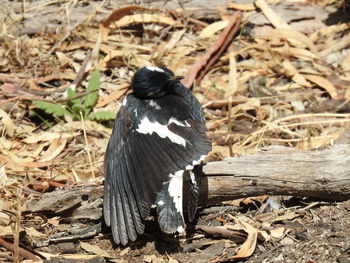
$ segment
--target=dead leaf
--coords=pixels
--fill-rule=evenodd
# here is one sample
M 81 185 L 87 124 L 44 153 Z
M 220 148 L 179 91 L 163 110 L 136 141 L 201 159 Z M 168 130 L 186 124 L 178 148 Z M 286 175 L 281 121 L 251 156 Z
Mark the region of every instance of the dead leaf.
M 259 234 L 263 237 L 265 241 L 270 241 L 271 240 L 271 236 L 266 232 L 268 231 L 260 230 L 259 229 Z
M 225 93 L 226 93 L 226 96 L 234 96 L 237 91 L 238 87 L 237 72 L 237 65 L 235 56 L 233 52 L 230 52 L 229 57 L 229 86 Z
M 6 173 L 5 167 L 7 166 L 3 165 L 1 166 L 0 167 L 0 187 L 1 187 L 5 186 L 10 185 L 16 182 L 17 181 L 13 179 L 8 177 Z M 3 208 L 1 205 L 0 208 Z
M 229 147 L 227 146 L 213 145 L 212 148 L 211 154 L 216 154 L 220 156 L 222 158 L 230 156 Z
M 263 196 L 259 196 L 251 197 L 243 198 L 242 203 L 247 205 L 248 204 L 253 204 L 257 202 L 262 203 L 269 197 L 266 195 L 261 195 Z
M 63 67 L 69 64 L 72 60 L 73 59 L 71 59 L 63 53 L 61 52 L 57 52 L 55 53 L 59 60 L 61 67 Z
M 298 148 L 307 150 L 318 149 L 327 145 L 332 144 L 342 135 L 343 131 L 342 129 L 337 129 L 336 131 L 328 133 L 329 134 L 323 134 L 320 136 L 314 136 L 309 138 L 305 138 L 299 142 L 296 146 Z M 326 129 L 322 130 L 325 131 Z
M 129 253 L 131 249 L 132 248 L 128 247 L 124 249 L 118 254 L 121 256 L 123 256 Z
M 79 134 L 80 133 L 75 133 L 53 132 L 43 132 L 43 133 L 26 138 L 21 141 L 29 144 L 36 143 L 37 143 L 41 141 L 52 141 L 56 139 L 66 139 L 78 136 Z
M 229 260 L 246 258 L 252 255 L 255 250 L 257 242 L 258 232 L 258 230 L 254 227 L 248 223 L 243 221 L 236 218 L 236 222 L 241 226 L 244 231 L 248 233 L 248 236 L 246 240 L 242 245 L 237 254 L 230 258 L 229 259 Z
M 289 60 L 285 60 L 282 64 L 284 69 L 285 69 L 285 75 L 290 78 L 296 83 L 302 86 L 307 87 L 311 87 L 311 85 L 304 77 L 304 76 L 299 73 L 295 67 L 291 64 Z
M 10 225 L 6 226 L 1 226 L 0 224 L 0 237 L 4 238 L 9 237 L 13 237 L 13 230 L 11 226 Z
M 350 36 L 348 35 L 344 37 L 339 41 L 337 39 L 336 43 L 333 44 L 333 43 L 327 48 L 321 51 L 320 54 L 321 57 L 324 57 L 332 53 L 334 53 L 340 50 L 344 49 L 350 45 Z
M 270 221 L 271 223 L 280 221 L 289 220 L 293 219 L 300 216 L 300 214 L 298 214 L 295 212 L 289 212 L 287 213 L 286 213 L 280 216 L 274 218 Z
M 99 61 L 99 63 L 93 68 L 103 68 L 107 66 L 107 63 L 117 57 L 121 57 L 126 54 L 125 53 L 123 50 L 114 50 L 112 51 L 107 53 L 107 55 Z
M 160 45 L 157 49 L 152 57 L 153 57 L 155 61 L 161 62 L 162 59 L 165 54 L 170 52 L 174 50 L 174 49 L 179 43 L 179 42 L 183 36 L 186 32 L 186 29 L 183 29 L 179 31 L 173 33 L 169 41 Z M 181 52 L 177 51 L 176 54 L 183 54 L 184 57 L 185 55 L 185 53 L 180 51 Z
M 111 257 L 107 252 L 96 245 L 94 245 L 84 242 L 80 242 L 80 246 L 86 251 L 93 254 L 101 256 L 110 258 Z
M 266 2 L 265 0 L 256 0 L 255 3 L 256 6 L 259 7 L 268 20 L 270 21 L 273 26 L 277 28 L 290 29 L 290 26 L 272 10 Z
M 273 30 L 272 30 L 269 36 L 271 38 L 283 38 L 288 39 L 288 41 L 294 45 L 298 45 L 302 44 L 309 48 L 316 56 L 320 56 L 317 48 L 312 41 L 310 41 L 308 37 L 302 33 L 292 29 L 281 29 L 277 28 Z
M 47 162 L 36 162 L 22 163 L 21 166 L 27 168 L 41 168 L 48 167 L 54 164 L 50 161 Z
M 308 80 L 314 83 L 320 87 L 325 89 L 331 97 L 333 99 L 342 99 L 342 95 L 341 97 L 340 94 L 338 94 L 337 90 L 332 83 L 325 78 L 321 76 L 316 75 L 304 74 L 303 76 Z
M 103 24 L 104 27 L 108 27 L 112 22 L 115 22 L 119 20 L 125 16 L 130 14 L 136 11 L 147 11 L 152 12 L 155 10 L 139 6 L 128 6 L 126 7 L 120 8 L 116 10 L 115 10 L 109 15 L 107 19 L 104 20 L 102 24 Z
M 163 263 L 166 261 L 163 258 L 159 257 L 158 257 L 155 255 L 144 255 L 143 260 L 144 262 L 151 263 Z
M 350 79 L 350 52 L 348 55 L 344 57 L 342 61 L 341 66 L 345 73 L 345 77 L 346 75 L 347 79 Z
M 78 254 L 61 254 L 60 257 L 62 257 L 66 259 L 79 260 L 89 260 L 93 259 L 97 257 L 97 255 Z
M 97 103 L 95 107 L 98 108 L 104 107 L 105 106 L 114 101 L 116 101 L 121 97 L 128 91 L 129 85 L 128 83 L 123 83 L 125 84 L 119 85 L 118 89 L 114 91 L 110 94 L 108 96 L 100 97 L 99 98 Z
M 122 259 L 108 259 L 108 261 L 118 263 L 129 263 L 129 261 Z
M 59 225 L 60 219 L 60 218 L 56 216 L 57 217 L 49 218 L 47 219 L 47 223 L 53 225 L 57 225 L 55 226 Z
M 227 4 L 228 8 L 234 9 L 242 11 L 252 11 L 256 9 L 256 5 L 255 7 L 254 3 L 242 3 L 228 2 Z
M 219 31 L 223 29 L 228 25 L 228 21 L 226 20 L 224 21 L 218 21 L 211 24 L 210 24 L 201 31 L 199 35 L 200 38 L 207 38 L 212 36 Z
M 0 200 L 0 226 L 10 226 L 11 220 L 11 218 L 9 214 L 1 211 L 9 211 L 11 206 L 11 202 L 9 202 L 5 200 Z M 0 185 L 1 187 L 1 183 Z
M 13 137 L 15 132 L 15 126 L 12 120 L 8 114 L 4 111 L 0 109 L 0 120 L 1 122 L 4 126 L 6 134 L 10 137 Z M 1 128 L 0 130 L 1 132 Z
M 168 259 L 168 263 L 179 263 L 179 261 L 171 257 L 167 254 Z
M 94 131 L 102 134 L 106 137 L 109 137 L 112 131 L 112 129 L 106 127 L 101 124 L 98 123 L 93 121 L 85 120 L 85 127 L 86 131 Z M 63 127 L 69 130 L 78 130 L 82 129 L 81 121 L 74 121 L 70 122 L 63 124 Z M 51 129 L 53 130 L 61 130 L 62 128 L 62 124 L 58 124 Z M 75 132 L 71 133 L 75 136 L 79 135 L 81 133 L 73 133 Z
M 282 237 L 283 237 L 283 236 L 285 232 L 285 228 L 283 227 L 277 227 L 269 230 L 270 234 L 270 236 L 274 238 L 278 238 L 278 239 Z
M 68 142 L 68 139 L 58 138 L 60 139 L 54 139 L 50 144 L 49 148 L 44 153 L 42 157 L 39 161 L 40 162 L 47 162 L 52 160 L 56 158 L 62 151 L 65 147 L 67 142 Z
M 261 105 L 260 100 L 259 98 L 252 98 L 247 101 L 243 103 L 237 105 L 232 108 L 232 117 L 240 112 L 242 112 L 250 110 L 254 110 L 260 108 Z
M 285 45 L 285 46 L 281 48 L 279 47 L 273 48 L 274 51 L 279 52 L 282 56 L 289 57 L 287 56 L 292 56 L 296 58 L 299 58 L 305 61 L 313 61 L 318 57 L 313 53 L 304 48 L 298 48 L 290 47 L 289 45 Z
M 40 232 L 34 228 L 32 227 L 24 227 L 24 230 L 27 232 L 25 233 L 31 237 L 46 237 L 46 235 Z
M 247 155 L 256 154 L 258 151 L 258 149 L 254 148 L 248 148 L 237 145 L 233 146 L 232 147 L 232 151 L 234 155 Z
M 148 23 L 163 24 L 175 26 L 181 26 L 181 24 L 170 17 L 168 16 L 157 14 L 135 14 L 137 15 L 132 15 L 126 16 L 122 18 L 118 21 L 113 24 L 118 27 L 123 27 L 128 26 L 133 24 L 144 23 Z

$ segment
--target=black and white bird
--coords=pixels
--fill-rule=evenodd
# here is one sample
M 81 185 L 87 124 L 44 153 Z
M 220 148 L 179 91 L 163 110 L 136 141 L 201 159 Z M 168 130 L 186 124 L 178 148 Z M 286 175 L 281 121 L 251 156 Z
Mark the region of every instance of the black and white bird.
M 143 67 L 134 74 L 131 85 L 133 92 L 127 95 L 117 115 L 111 137 L 106 151 L 104 164 L 105 184 L 103 209 L 106 224 L 111 227 L 112 232 L 115 243 L 126 245 L 129 241 L 133 241 L 144 232 L 145 221 L 149 216 L 152 208 L 156 208 L 160 229 L 166 233 L 184 233 L 185 223 L 182 207 L 187 206 L 187 211 L 189 222 L 194 219 L 197 207 L 198 197 L 199 178 L 204 158 L 211 149 L 211 142 L 206 136 L 205 118 L 199 102 L 186 87 L 181 84 L 180 77 L 176 77 L 169 69 L 162 67 Z M 183 184 L 188 181 L 188 203 L 183 205 Z

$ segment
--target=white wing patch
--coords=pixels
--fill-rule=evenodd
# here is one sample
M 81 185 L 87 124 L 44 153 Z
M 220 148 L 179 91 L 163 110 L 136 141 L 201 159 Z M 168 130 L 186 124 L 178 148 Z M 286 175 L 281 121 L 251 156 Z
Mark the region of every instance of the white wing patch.
M 186 127 L 190 127 L 190 126 L 187 121 L 183 122 L 178 121 L 178 120 L 173 117 L 172 116 L 169 120 L 169 124 L 172 123 L 174 123 L 179 126 Z
M 148 66 L 145 68 L 151 71 L 155 71 L 162 72 L 164 73 L 164 70 L 158 67 L 150 66 Z
M 155 133 L 159 135 L 162 138 L 168 138 L 174 143 L 181 145 L 185 147 L 186 145 L 186 140 L 182 137 L 176 134 L 168 129 L 167 125 L 163 125 L 157 122 L 151 122 L 146 115 L 141 121 L 136 130 L 138 132 L 144 134 L 151 134 Z M 169 121 L 168 126 L 171 122 L 176 124 L 181 123 L 175 119 L 171 118 Z
M 155 109 L 158 110 L 162 109 L 161 108 L 160 105 L 153 100 L 151 100 L 148 102 L 149 106 L 150 106 Z
M 175 175 L 171 174 L 170 177 L 169 186 L 168 188 L 169 194 L 172 198 L 173 196 L 173 202 L 174 200 L 176 210 L 180 213 L 183 218 L 183 206 L 182 202 L 183 194 L 183 171 L 181 170 L 176 172 L 175 171 Z M 182 226 L 178 226 L 177 228 L 177 232 L 182 233 L 184 232 L 184 227 Z

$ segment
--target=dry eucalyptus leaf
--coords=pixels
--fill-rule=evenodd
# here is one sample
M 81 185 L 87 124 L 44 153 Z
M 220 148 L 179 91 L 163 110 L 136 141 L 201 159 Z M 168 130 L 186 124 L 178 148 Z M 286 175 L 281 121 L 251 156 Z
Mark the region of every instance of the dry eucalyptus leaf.
M 85 242 L 80 242 L 80 246 L 86 251 L 93 254 L 105 257 L 111 257 L 107 252 L 99 247 L 100 246 L 90 244 Z
M 280 216 L 274 218 L 270 221 L 271 223 L 280 221 L 289 220 L 293 219 L 300 216 L 301 215 L 295 212 L 288 212 Z
M 47 162 L 52 160 L 56 158 L 64 149 L 68 141 L 68 139 L 64 139 L 60 138 L 58 139 L 54 139 L 50 144 L 48 149 L 43 153 L 42 158 L 38 161 L 41 162 Z
M 222 21 L 215 22 L 210 24 L 201 31 L 199 35 L 200 38 L 207 38 L 211 37 L 219 31 L 223 29 L 228 25 L 228 21 L 226 20 Z
M 0 109 L 0 122 L 2 123 L 5 130 L 5 132 L 9 137 L 13 137 L 15 133 L 15 126 L 12 120 L 8 114 L 4 111 Z M 2 129 L 1 130 L 1 125 L 0 128 L 0 133 Z
M 80 134 L 78 133 L 70 133 L 60 132 L 62 133 L 56 132 L 42 132 L 42 133 L 28 137 L 27 138 L 22 140 L 24 142 L 29 144 L 41 142 L 39 141 L 52 141 L 56 139 L 66 139 L 78 136 Z
M 165 263 L 165 260 L 163 258 L 159 257 L 158 257 L 155 255 L 144 255 L 143 257 L 143 261 L 149 263 Z
M 338 93 L 336 89 L 332 83 L 325 78 L 321 76 L 314 75 L 310 75 L 304 74 L 303 76 L 308 80 L 325 89 L 331 97 L 333 99 L 341 99 L 341 97 Z
M 283 227 L 277 227 L 269 230 L 270 234 L 270 236 L 274 238 L 278 238 L 278 239 L 282 237 L 283 237 L 283 236 L 285 232 L 285 228 Z
M 238 220 L 237 222 L 242 226 L 244 231 L 248 233 L 248 236 L 246 240 L 242 245 L 239 250 L 237 254 L 230 258 L 231 259 L 239 259 L 246 258 L 250 256 L 254 253 L 256 247 L 258 234 L 258 230 L 254 227 L 248 223 L 243 221 Z
M 181 26 L 181 24 L 170 17 L 168 16 L 157 14 L 135 14 L 137 15 L 132 15 L 126 16 L 112 24 L 118 27 L 122 27 L 127 26 L 132 24 L 143 23 L 149 23 L 164 24 L 176 26 Z

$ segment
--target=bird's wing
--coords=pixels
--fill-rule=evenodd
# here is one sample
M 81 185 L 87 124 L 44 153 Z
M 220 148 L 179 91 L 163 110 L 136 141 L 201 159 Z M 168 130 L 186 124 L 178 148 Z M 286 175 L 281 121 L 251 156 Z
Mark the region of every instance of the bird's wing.
M 107 148 L 104 167 L 105 177 L 104 215 L 107 226 L 111 226 L 114 239 L 117 244 L 121 243 L 125 245 L 130 240 L 135 240 L 144 230 L 143 220 L 149 216 L 151 206 L 155 203 L 157 195 L 162 191 L 164 184 L 169 181 L 169 175 L 181 170 L 185 170 L 200 160 L 202 156 L 210 152 L 211 143 L 205 136 L 205 126 L 193 120 L 169 122 L 167 126 L 144 119 L 137 126 L 132 122 L 130 114 L 126 107 L 121 107 L 116 119 L 113 133 Z
M 129 168 L 133 165 L 129 163 L 133 160 L 128 156 L 127 149 L 128 149 L 127 145 L 130 138 L 130 134 L 134 128 L 128 111 L 125 107 L 121 107 L 118 113 L 114 126 L 113 132 L 108 145 L 106 152 L 104 167 L 105 181 L 104 202 L 103 204 L 104 216 L 106 224 L 111 227 L 114 240 L 117 244 L 121 243 L 124 245 L 130 240 L 136 240 L 138 234 L 143 233 L 144 227 L 142 220 L 137 196 L 132 186 L 129 175 L 130 173 Z

